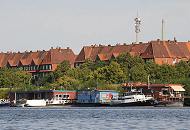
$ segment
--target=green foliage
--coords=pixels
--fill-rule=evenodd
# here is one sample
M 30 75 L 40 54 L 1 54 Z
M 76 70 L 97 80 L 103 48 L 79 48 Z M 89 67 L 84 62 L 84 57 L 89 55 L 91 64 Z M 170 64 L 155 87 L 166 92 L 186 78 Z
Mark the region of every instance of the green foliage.
M 101 68 L 98 68 L 95 72 L 95 76 L 97 80 L 103 81 L 109 83 L 121 83 L 127 80 L 127 74 L 124 73 L 120 65 L 116 62 L 112 61 L 110 64 Z
M 174 66 L 168 65 L 162 65 L 162 67 L 160 67 L 159 74 L 159 78 L 161 82 L 166 83 L 172 83 L 172 80 L 177 77 L 175 77 L 176 72 L 176 68 Z
M 0 88 L 0 99 L 7 99 L 8 97 L 9 89 L 7 88 Z
M 0 70 L 0 86 L 6 88 L 22 88 L 26 86 L 28 84 L 31 77 L 31 74 L 28 73 L 24 71 L 20 71 L 19 69 L 11 69 L 7 68 L 3 68 L 1 69 Z
M 137 56 L 132 56 L 128 53 L 123 53 L 116 58 L 109 61 L 101 61 L 99 60 L 95 62 L 90 60 L 86 60 L 83 64 L 75 68 L 71 68 L 71 67 L 68 61 L 64 61 L 59 65 L 55 71 L 48 74 L 43 77 L 34 78 L 29 74 L 23 71 L 16 69 L 10 69 L 6 68 L 0 69 L 0 84 L 1 88 L 16 89 L 24 90 L 41 89 L 63 89 L 70 90 L 93 89 L 109 89 L 121 91 L 121 88 L 119 84 L 130 81 L 133 82 L 147 82 L 149 75 L 151 83 L 179 83 L 185 85 L 186 93 L 188 95 L 190 95 L 190 62 L 181 61 L 175 65 L 157 65 L 151 60 L 144 62 L 144 60 Z M 1 91 L 0 95 L 3 97 L 7 97 L 7 91 Z M 31 86 L 32 80 L 36 80 L 34 83 L 42 87 Z
M 7 98 L 8 94 L 8 92 L 12 90 L 13 89 L 24 89 L 22 90 L 26 89 L 29 83 L 31 76 L 32 75 L 28 73 L 15 68 L 16 69 L 12 68 L 14 69 L 6 68 L 1 68 L 0 71 L 0 98 Z M 3 89 L 4 88 L 6 89 Z
M 97 60 L 99 61 L 94 62 L 90 60 L 86 60 L 81 66 L 75 68 L 71 68 L 68 62 L 64 62 L 59 65 L 57 69 L 54 73 L 50 73 L 49 76 L 43 77 L 45 78 L 44 82 L 46 86 L 53 86 L 54 88 L 58 88 L 67 89 L 75 90 L 82 89 L 112 89 L 122 91 L 118 88 L 122 87 L 112 87 L 116 84 L 119 84 L 130 81 L 133 82 L 147 82 L 149 75 L 151 83 L 179 83 L 184 84 L 188 95 L 190 92 L 190 83 L 189 79 L 190 71 L 190 63 L 182 61 L 174 66 L 170 65 L 157 65 L 151 60 L 144 62 L 144 60 L 137 56 L 132 56 L 128 53 L 124 53 L 120 55 L 115 59 L 113 59 L 108 62 Z
M 66 74 L 67 72 L 71 67 L 69 61 L 63 61 L 62 63 L 58 65 L 56 71 L 54 71 L 54 78 L 56 79 Z
M 131 80 L 136 82 L 140 81 L 138 82 L 146 82 L 147 80 L 148 75 L 143 65 L 139 64 L 138 64 L 134 66 L 130 69 Z

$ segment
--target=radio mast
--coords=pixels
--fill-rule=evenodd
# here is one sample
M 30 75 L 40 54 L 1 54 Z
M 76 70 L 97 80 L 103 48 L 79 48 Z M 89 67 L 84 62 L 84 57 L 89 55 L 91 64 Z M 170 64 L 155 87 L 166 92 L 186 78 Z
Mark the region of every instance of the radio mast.
M 164 26 L 165 22 L 163 18 L 162 21 L 162 33 L 161 31 L 162 37 L 162 42 L 164 39 Z
M 137 16 L 134 20 L 135 20 L 135 26 L 136 40 L 136 44 L 140 43 L 139 42 L 139 36 L 140 30 L 141 20 L 138 16 L 138 13 Z

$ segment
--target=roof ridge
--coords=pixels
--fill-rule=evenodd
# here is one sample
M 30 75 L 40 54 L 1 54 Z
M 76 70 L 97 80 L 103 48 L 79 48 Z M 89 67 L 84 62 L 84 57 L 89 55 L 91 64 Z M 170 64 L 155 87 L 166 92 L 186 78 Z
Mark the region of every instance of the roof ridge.
M 155 60 L 155 52 L 153 48 L 153 45 L 152 44 L 154 43 L 150 42 L 150 45 L 152 49 L 151 48 L 153 57 Z M 148 47 L 147 46 L 147 48 L 148 48 Z

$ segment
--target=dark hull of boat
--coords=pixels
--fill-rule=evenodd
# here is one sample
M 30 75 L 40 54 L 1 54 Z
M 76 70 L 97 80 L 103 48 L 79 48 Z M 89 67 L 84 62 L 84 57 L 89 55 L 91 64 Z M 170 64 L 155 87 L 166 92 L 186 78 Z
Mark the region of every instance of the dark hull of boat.
M 184 102 L 180 101 L 176 101 L 175 103 L 175 101 L 169 102 L 170 101 L 167 101 L 163 102 L 159 102 L 153 106 L 158 107 L 183 107 L 184 106 Z
M 74 104 L 75 103 L 66 103 L 62 104 L 46 104 L 46 106 L 70 106 Z
M 150 100 L 152 101 L 140 102 L 142 101 L 136 102 L 126 103 L 112 104 L 109 106 L 116 107 L 122 107 L 135 106 L 154 106 L 154 101 Z
M 11 105 L 8 103 L 4 103 L 6 104 L 0 104 L 0 107 L 6 107 Z

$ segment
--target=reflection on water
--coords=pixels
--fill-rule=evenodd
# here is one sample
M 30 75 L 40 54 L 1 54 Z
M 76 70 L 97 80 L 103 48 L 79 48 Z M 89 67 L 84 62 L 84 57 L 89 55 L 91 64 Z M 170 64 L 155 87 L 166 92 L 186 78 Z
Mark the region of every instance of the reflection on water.
M 0 129 L 5 130 L 38 130 L 42 129 L 51 130 L 65 129 L 71 130 L 82 129 L 80 130 L 89 129 L 95 129 L 93 130 L 102 129 L 120 129 L 126 130 L 137 129 L 141 130 L 158 129 L 162 130 L 163 129 L 171 130 L 176 129 L 190 129 L 190 108 L 156 108 L 152 107 L 148 108 L 138 107 L 114 108 L 103 107 L 99 108 L 68 108 L 70 107 L 62 108 L 5 108 L 1 107 L 0 110 Z

